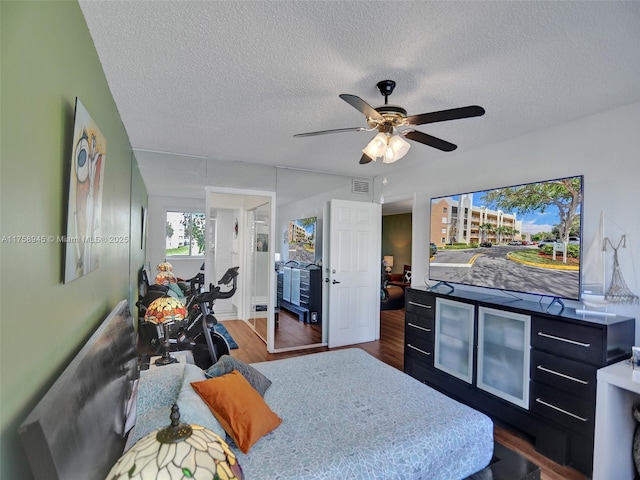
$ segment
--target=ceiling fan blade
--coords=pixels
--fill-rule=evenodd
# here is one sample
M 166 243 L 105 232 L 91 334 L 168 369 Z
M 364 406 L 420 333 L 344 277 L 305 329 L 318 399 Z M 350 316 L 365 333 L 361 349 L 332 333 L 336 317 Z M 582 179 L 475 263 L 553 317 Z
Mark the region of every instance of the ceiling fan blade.
M 339 97 L 348 103 L 359 111 L 363 114 L 368 118 L 372 118 L 378 120 L 383 120 L 383 117 L 376 110 L 363 100 L 359 97 L 354 95 L 348 94 L 340 94 Z
M 424 144 L 435 148 L 440 150 L 449 152 L 454 150 L 458 147 L 456 145 L 435 137 L 416 130 L 412 130 L 404 134 L 404 136 L 410 139 Z
M 363 154 L 359 162 L 359 164 L 365 164 L 369 163 L 374 160 L 366 154 Z
M 368 129 L 361 127 L 350 127 L 348 128 L 336 129 L 312 132 L 296 134 L 292 135 L 295 137 L 302 137 L 320 135 L 326 134 L 337 133 L 356 131 L 364 131 Z
M 486 111 L 480 106 L 466 106 L 468 107 L 463 107 L 415 115 L 409 116 L 406 120 L 408 125 L 420 125 L 430 123 L 452 120 L 478 116 L 482 116 Z

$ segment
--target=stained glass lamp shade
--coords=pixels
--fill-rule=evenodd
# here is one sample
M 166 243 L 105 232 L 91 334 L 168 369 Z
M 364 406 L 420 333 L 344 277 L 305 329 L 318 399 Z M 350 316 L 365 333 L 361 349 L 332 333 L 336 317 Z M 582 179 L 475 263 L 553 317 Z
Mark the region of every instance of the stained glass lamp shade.
M 168 262 L 160 262 L 157 267 L 158 271 L 163 272 L 171 272 L 173 269 L 172 265 Z
M 170 271 L 161 271 L 156 275 L 155 280 L 155 284 L 158 285 L 169 285 L 169 283 L 176 283 L 177 280 L 174 274 Z
M 147 309 L 144 319 L 145 321 L 153 324 L 162 326 L 164 335 L 163 350 L 161 358 L 157 359 L 155 364 L 159 366 L 177 362 L 175 358 L 170 356 L 169 351 L 169 326 L 178 321 L 184 320 L 187 316 L 187 312 L 185 306 L 177 299 L 168 296 L 158 298 L 151 303 Z
M 157 430 L 142 438 L 119 459 L 108 474 L 106 480 L 186 479 L 205 480 L 243 480 L 243 472 L 235 456 L 224 440 L 211 431 L 200 426 L 180 423 L 179 408 L 174 403 L 171 414 L 171 425 L 163 429 Z

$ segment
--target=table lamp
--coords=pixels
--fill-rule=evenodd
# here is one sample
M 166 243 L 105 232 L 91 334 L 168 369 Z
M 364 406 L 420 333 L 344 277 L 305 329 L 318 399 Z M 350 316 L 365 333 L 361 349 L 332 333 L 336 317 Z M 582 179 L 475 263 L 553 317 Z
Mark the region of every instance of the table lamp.
M 385 271 L 389 274 L 392 270 L 393 265 L 394 261 L 394 257 L 392 256 L 384 256 L 383 259 L 383 263 L 385 267 Z
M 162 326 L 164 338 L 162 356 L 154 363 L 159 366 L 175 363 L 178 360 L 171 356 L 169 352 L 170 345 L 169 340 L 169 326 L 178 321 L 184 320 L 187 316 L 186 308 L 180 300 L 167 296 L 163 296 L 153 301 L 149 306 L 145 314 L 144 320 L 157 326 Z
M 174 404 L 171 411 L 171 424 L 165 428 L 154 431 L 141 439 L 126 452 L 115 464 L 107 476 L 105 480 L 138 480 L 168 478 L 188 478 L 196 480 L 211 480 L 218 479 L 243 480 L 243 472 L 234 454 L 224 440 L 212 431 L 200 426 L 181 423 L 178 405 Z

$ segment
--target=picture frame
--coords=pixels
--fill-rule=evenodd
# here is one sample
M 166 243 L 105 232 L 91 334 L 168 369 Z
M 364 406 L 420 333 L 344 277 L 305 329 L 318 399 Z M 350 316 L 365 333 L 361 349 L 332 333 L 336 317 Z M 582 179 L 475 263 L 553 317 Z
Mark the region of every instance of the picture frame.
M 65 241 L 65 254 L 64 283 L 68 283 L 97 269 L 99 265 L 99 254 L 102 247 L 102 201 L 107 141 L 80 100 L 76 97 L 73 134 L 70 165 L 67 217 Z
M 144 207 L 146 206 L 142 206 L 141 209 L 141 249 L 144 250 L 146 246 L 147 226 L 147 208 Z
M 640 346 L 633 346 L 632 349 L 632 355 L 631 359 L 632 363 L 632 366 L 634 370 L 640 370 Z
M 264 233 L 258 233 L 256 237 L 256 251 L 259 252 L 268 252 L 268 234 Z

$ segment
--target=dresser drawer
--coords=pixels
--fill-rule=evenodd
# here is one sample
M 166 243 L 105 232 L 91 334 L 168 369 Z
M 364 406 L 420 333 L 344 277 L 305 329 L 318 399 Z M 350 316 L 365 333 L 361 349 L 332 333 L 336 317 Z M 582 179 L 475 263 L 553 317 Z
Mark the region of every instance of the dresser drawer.
M 433 342 L 420 335 L 413 335 L 405 331 L 405 356 L 409 356 L 418 360 L 431 366 L 433 365 L 433 355 L 434 347 Z
M 412 314 L 406 314 L 405 321 L 405 333 L 421 337 L 433 342 L 434 336 L 434 328 L 435 323 L 433 318 Z
M 535 348 L 558 354 L 558 355 L 597 366 L 601 366 L 603 361 L 603 335 L 600 329 L 583 325 L 559 321 L 555 321 L 540 317 L 533 317 L 532 322 L 531 344 Z
M 585 399 L 595 400 L 596 386 L 596 374 L 597 368 L 589 365 L 570 360 L 532 349 L 531 352 L 531 379 L 540 382 Z
M 595 407 L 593 399 L 583 399 L 546 385 L 541 383 L 532 381 L 530 387 L 530 410 L 542 416 L 566 427 L 580 434 L 587 436 L 592 436 L 595 424 L 594 418 L 595 414 Z
M 427 316 L 434 319 L 435 313 L 435 297 L 414 293 L 407 290 L 405 291 L 406 299 L 406 303 L 405 308 L 407 313 L 414 313 L 423 316 Z

